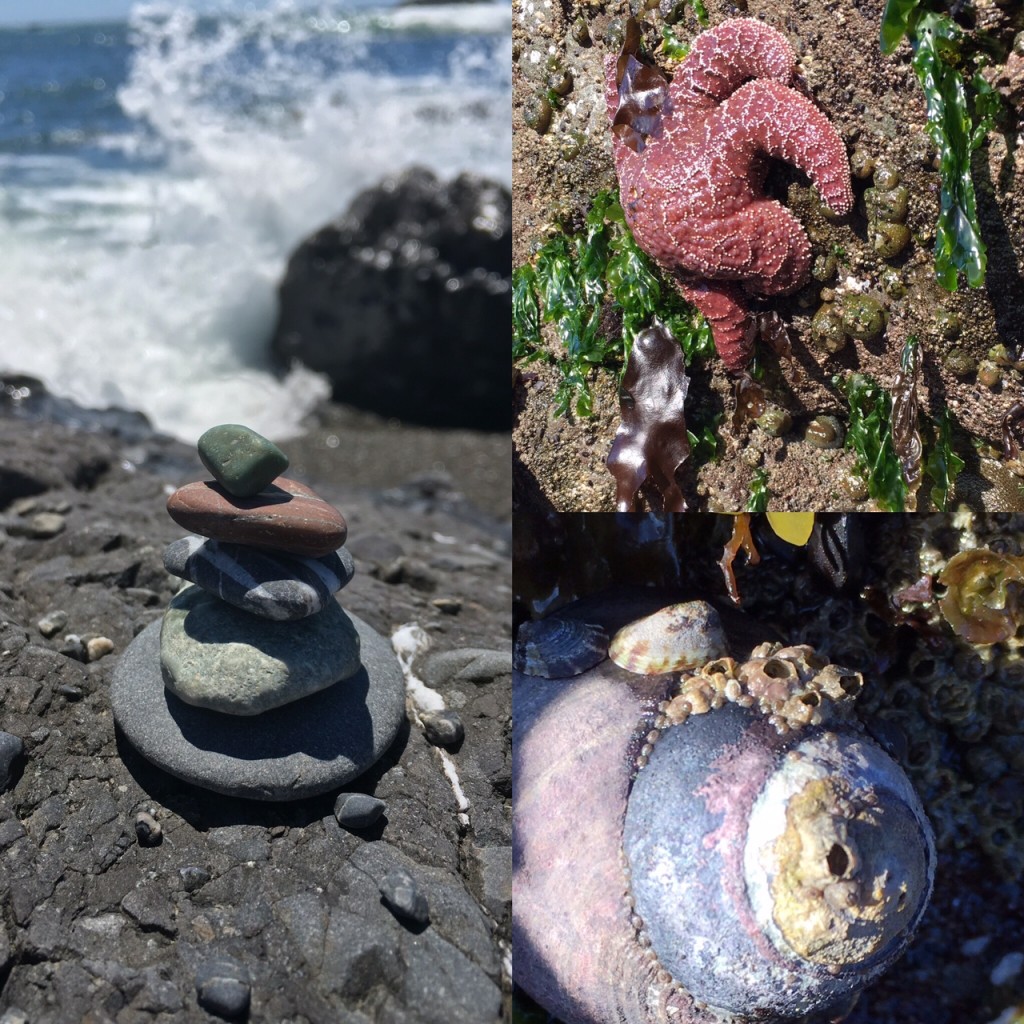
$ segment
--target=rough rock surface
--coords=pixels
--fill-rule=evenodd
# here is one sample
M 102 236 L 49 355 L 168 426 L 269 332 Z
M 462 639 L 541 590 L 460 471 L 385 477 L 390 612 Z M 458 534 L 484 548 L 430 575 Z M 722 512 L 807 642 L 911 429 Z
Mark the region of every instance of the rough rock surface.
M 112 670 L 133 636 L 161 616 L 177 585 L 161 564 L 162 547 L 181 533 L 162 510 L 168 491 L 201 472 L 194 451 L 148 433 L 137 420 L 81 416 L 93 432 L 7 417 L 0 405 L 0 729 L 22 738 L 26 750 L 0 803 L 0 1017 L 47 1021 L 185 1022 L 208 1019 L 197 1003 L 197 977 L 225 958 L 243 965 L 251 975 L 251 1020 L 475 1024 L 498 1020 L 507 980 L 510 875 L 509 646 L 510 579 L 508 537 L 503 527 L 452 499 L 452 490 L 415 483 L 378 493 L 345 491 L 326 474 L 308 481 L 347 512 L 358 575 L 345 593 L 347 607 L 387 636 L 405 622 L 417 621 L 434 642 L 422 661 L 441 658 L 435 673 L 416 668 L 465 722 L 466 738 L 459 751 L 444 754 L 454 765 L 470 807 L 461 810 L 441 758 L 416 729 L 401 729 L 397 742 L 370 774 L 348 786 L 387 800 L 387 815 L 360 835 L 343 830 L 332 813 L 334 794 L 282 806 L 258 804 L 194 789 L 149 765 L 116 735 L 107 696 Z M 430 925 L 415 935 L 382 904 L 379 884 L 395 869 L 407 870 L 430 903 Z M 59 653 L 66 634 L 110 637 L 115 651 L 88 664 Z M 42 511 L 64 519 L 60 533 L 38 538 L 16 528 Z M 142 810 L 159 822 L 164 838 L 157 846 L 139 846 L 134 823 Z M 67 623 L 48 639 L 34 624 L 56 609 L 67 613 Z M 457 615 L 442 611 L 431 602 L 446 595 L 462 599 Z M 415 575 L 384 571 L 403 559 L 420 567 Z M 458 652 L 479 668 L 467 677 Z
M 346 214 L 302 243 L 292 257 L 280 289 L 280 315 L 272 345 L 275 355 L 286 361 L 295 359 L 330 376 L 337 400 L 410 422 L 495 430 L 510 426 L 507 395 L 500 387 L 507 378 L 507 354 L 511 338 L 511 196 L 502 185 L 465 173 L 446 185 L 424 168 L 414 168 L 356 196 Z

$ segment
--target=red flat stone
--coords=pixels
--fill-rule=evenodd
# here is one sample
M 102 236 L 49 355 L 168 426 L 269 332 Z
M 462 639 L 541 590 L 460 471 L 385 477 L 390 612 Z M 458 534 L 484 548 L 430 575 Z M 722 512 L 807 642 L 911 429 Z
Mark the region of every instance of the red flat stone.
M 167 511 L 174 521 L 191 532 L 221 541 L 275 549 L 309 557 L 317 557 L 331 553 L 343 545 L 347 536 L 347 525 L 340 512 L 304 484 L 279 476 L 273 483 L 255 496 L 243 498 L 231 495 L 214 481 L 193 482 L 178 489 L 168 498 Z

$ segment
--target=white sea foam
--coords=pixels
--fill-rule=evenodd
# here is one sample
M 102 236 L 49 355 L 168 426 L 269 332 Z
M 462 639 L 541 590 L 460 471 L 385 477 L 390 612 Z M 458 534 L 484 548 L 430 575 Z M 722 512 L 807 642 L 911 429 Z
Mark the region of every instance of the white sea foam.
M 388 74 L 374 68 L 377 48 L 394 44 L 380 26 L 388 19 L 427 31 L 453 30 L 461 16 L 456 10 L 360 11 L 343 17 L 333 4 L 311 13 L 283 0 L 211 24 L 181 5 L 139 4 L 133 15 L 134 54 L 130 74 L 117 99 L 139 130 L 96 139 L 97 148 L 151 157 L 154 169 L 95 169 L 71 156 L 22 155 L 17 158 L 19 185 L 0 186 L 0 227 L 5 239 L 0 274 L 0 368 L 39 375 L 53 391 L 88 405 L 121 405 L 144 411 L 158 427 L 189 441 L 213 423 L 238 420 L 278 439 L 295 432 L 304 413 L 330 389 L 322 377 L 302 369 L 281 379 L 272 373 L 265 354 L 276 317 L 276 290 L 290 250 L 305 236 L 342 211 L 358 191 L 415 162 L 448 177 L 468 168 L 508 183 L 511 174 L 509 35 L 454 37 L 445 65 Z M 506 4 L 466 6 L 462 32 L 481 31 L 474 21 L 502 25 L 510 17 Z M 328 60 L 307 48 L 314 37 L 331 41 Z

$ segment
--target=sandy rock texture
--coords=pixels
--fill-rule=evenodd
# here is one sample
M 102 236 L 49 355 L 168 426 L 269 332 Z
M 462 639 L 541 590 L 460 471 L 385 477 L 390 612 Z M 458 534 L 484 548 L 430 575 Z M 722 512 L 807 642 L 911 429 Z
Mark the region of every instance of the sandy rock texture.
M 163 512 L 171 488 L 205 475 L 193 450 L 151 433 L 138 417 L 79 415 L 77 428 L 32 418 L 16 404 L 0 402 L 0 728 L 25 742 L 0 801 L 0 1014 L 33 1021 L 182 1022 L 233 1012 L 268 1021 L 488 1022 L 498 1020 L 506 990 L 510 875 L 510 570 L 508 525 L 468 504 L 445 474 L 370 492 L 329 470 L 302 477 L 345 513 L 358 575 L 345 592 L 346 606 L 387 637 L 405 623 L 417 623 L 431 643 L 412 666 L 462 719 L 466 738 L 445 753 L 427 743 L 411 702 L 408 725 L 380 763 L 350 787 L 386 801 L 385 815 L 364 832 L 343 830 L 333 812 L 335 794 L 281 806 L 248 802 L 195 789 L 149 766 L 115 730 L 107 695 L 112 669 L 134 635 L 163 614 L 177 583 L 162 567 L 162 546 L 183 533 Z M 384 896 L 396 871 L 411 877 L 415 904 L 427 903 L 429 923 L 413 921 L 390 907 Z
M 772 509 L 871 509 L 865 490 L 852 473 L 855 458 L 850 450 L 813 448 L 804 435 L 817 415 L 835 414 L 845 425 L 849 405 L 831 378 L 852 370 L 868 373 L 884 387 L 892 387 L 905 338 L 916 334 L 922 345 L 921 409 L 934 417 L 947 405 L 959 426 L 957 449 L 967 462 L 957 496 L 980 508 L 1024 508 L 1024 487 L 997 461 L 1002 419 L 1020 393 L 1020 369 L 982 366 L 1000 341 L 1011 353 L 1019 344 L 1024 298 L 1020 269 L 1024 256 L 1024 192 L 1018 187 L 1024 161 L 1020 132 L 1010 128 L 992 131 L 974 156 L 972 173 L 989 264 L 985 288 L 945 292 L 934 279 L 933 252 L 940 188 L 934 149 L 928 137 L 923 94 L 910 65 L 911 49 L 904 41 L 892 56 L 883 56 L 878 43 L 883 0 L 833 0 L 829 3 L 709 0 L 710 25 L 738 15 L 762 19 L 785 35 L 799 58 L 802 89 L 834 123 L 848 150 L 868 175 L 854 178 L 855 211 L 837 220 L 825 216 L 805 177 L 779 163 L 769 173 L 768 193 L 786 203 L 804 223 L 821 270 L 799 292 L 763 304 L 782 315 L 790 330 L 794 359 L 781 362 L 761 348 L 768 398 L 790 421 L 777 437 L 749 422 L 734 428 L 732 386 L 718 358 L 694 366 L 688 402 L 695 423 L 717 422 L 718 459 L 688 473 L 686 490 L 690 508 L 732 512 L 745 506 L 755 472 L 765 473 Z M 514 232 L 513 266 L 522 265 L 555 230 L 578 231 L 594 194 L 616 186 L 602 85 L 604 57 L 618 51 L 624 19 L 640 7 L 617 2 L 516 0 L 513 32 Z M 536 362 L 521 367 L 513 382 L 515 459 L 556 510 L 613 510 L 615 485 L 604 465 L 619 421 L 616 366 L 591 372 L 595 415 L 589 419 L 554 417 L 552 396 L 560 374 L 549 363 Z M 889 321 L 884 335 L 875 341 L 851 341 L 831 355 L 812 339 L 811 320 L 823 304 L 863 294 L 879 300 Z M 874 249 L 865 193 L 872 184 L 870 167 L 895 172 L 907 194 L 908 247 L 886 259 Z M 1020 58 L 1014 44 L 1024 26 L 1021 5 L 978 0 L 975 25 L 1010 54 L 985 72 L 1011 106 L 1018 94 Z M 650 54 L 671 9 L 682 13 L 673 30 L 685 40 L 701 31 L 691 5 L 663 2 L 646 12 L 645 52 Z M 553 110 L 547 131 L 537 132 L 537 106 L 551 88 L 563 90 L 570 86 Z M 615 337 L 615 316 L 606 316 L 601 326 Z M 554 332 L 545 327 L 545 342 L 557 347 Z M 654 51 L 657 64 L 669 65 L 661 51 Z

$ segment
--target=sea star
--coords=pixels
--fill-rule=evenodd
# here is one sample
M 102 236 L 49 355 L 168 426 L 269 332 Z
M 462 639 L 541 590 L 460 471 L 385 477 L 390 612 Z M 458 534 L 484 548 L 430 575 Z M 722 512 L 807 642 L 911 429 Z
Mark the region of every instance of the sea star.
M 653 99 L 648 77 L 639 104 L 629 82 L 620 90 L 616 58 L 606 58 L 606 101 L 614 124 L 621 100 L 625 108 L 614 133 L 614 157 L 626 219 L 639 246 L 672 275 L 681 291 L 709 320 L 719 356 L 730 371 L 741 371 L 752 355 L 754 333 L 744 293 L 776 294 L 794 291 L 808 279 L 811 247 L 799 219 L 777 201 L 764 197 L 767 157 L 779 158 L 806 172 L 829 208 L 838 214 L 847 213 L 854 203 L 845 144 L 823 112 L 787 84 L 793 80 L 797 61 L 786 39 L 774 29 L 754 19 L 735 17 L 700 35 L 670 85 Z M 660 117 L 651 113 L 652 104 L 660 104 Z

